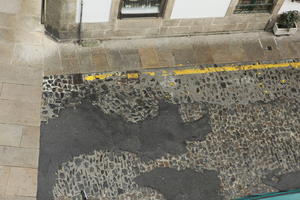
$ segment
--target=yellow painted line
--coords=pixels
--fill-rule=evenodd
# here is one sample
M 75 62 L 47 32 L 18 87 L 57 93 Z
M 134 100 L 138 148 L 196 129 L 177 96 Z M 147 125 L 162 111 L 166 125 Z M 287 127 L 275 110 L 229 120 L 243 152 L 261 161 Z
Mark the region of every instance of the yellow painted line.
M 174 82 L 169 82 L 169 85 L 172 87 L 176 85 L 176 83 Z
M 111 73 L 107 73 L 103 74 L 90 76 L 85 77 L 85 80 L 90 80 L 101 79 L 102 80 L 113 76 L 113 74 Z
M 291 64 L 292 63 L 282 63 L 280 64 L 263 64 L 251 65 L 233 66 L 215 67 L 199 69 L 188 69 L 178 70 L 174 70 L 174 74 L 177 75 L 200 74 L 212 73 L 219 72 L 223 72 L 238 71 L 242 70 L 244 71 L 248 70 L 261 69 L 280 68 L 292 66 Z M 296 66 L 300 67 L 300 63 L 293 63 L 292 64 L 296 64 L 294 66 Z
M 128 79 L 138 79 L 139 78 L 139 74 L 137 73 L 128 73 L 127 76 Z
M 297 63 L 291 63 L 291 66 L 294 68 L 299 68 L 300 66 L 300 62 L 295 62 Z
M 143 74 L 146 74 L 151 76 L 155 76 L 156 73 L 154 72 L 143 72 Z
M 203 74 L 221 72 L 241 71 L 252 70 L 262 69 L 281 68 L 291 67 L 296 68 L 300 68 L 300 62 L 296 62 L 294 63 L 290 63 L 268 64 L 264 64 L 246 65 L 236 66 L 232 65 L 220 67 L 214 67 L 206 68 L 198 69 L 200 68 L 180 69 L 171 71 L 163 70 L 161 72 L 161 76 L 171 76 L 176 75 L 174 76 L 182 75 Z M 105 79 L 109 77 L 116 76 L 120 76 L 120 74 L 104 73 L 105 74 L 86 76 L 85 79 L 89 81 L 97 79 Z M 139 78 L 139 73 L 127 73 L 127 78 L 131 79 L 135 79 Z M 143 74 L 146 74 L 151 76 L 155 76 L 157 74 L 154 72 L 143 72 Z
M 165 77 L 165 76 L 169 76 L 173 74 L 170 74 L 170 71 L 162 70 L 161 75 Z

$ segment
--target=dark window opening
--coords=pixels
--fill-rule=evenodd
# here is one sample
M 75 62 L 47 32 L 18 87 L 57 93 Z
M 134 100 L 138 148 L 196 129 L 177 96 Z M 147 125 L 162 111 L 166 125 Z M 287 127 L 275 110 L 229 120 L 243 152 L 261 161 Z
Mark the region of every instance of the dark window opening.
M 269 13 L 272 11 L 274 3 L 274 0 L 240 0 L 234 12 L 235 14 L 244 13 Z
M 166 0 L 122 0 L 121 3 L 120 7 L 119 18 L 139 17 L 161 17 L 163 14 L 164 9 L 166 2 Z

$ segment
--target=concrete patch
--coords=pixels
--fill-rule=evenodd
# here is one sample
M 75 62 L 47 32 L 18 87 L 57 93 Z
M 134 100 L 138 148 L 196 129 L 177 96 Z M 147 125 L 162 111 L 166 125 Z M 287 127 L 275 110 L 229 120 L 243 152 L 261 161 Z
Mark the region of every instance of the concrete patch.
M 183 123 L 178 113 L 178 109 L 176 105 L 168 104 L 160 104 L 160 111 L 157 117 L 137 124 L 127 123 L 120 118 L 112 115 L 105 115 L 100 109 L 95 107 L 90 104 L 84 103 L 75 109 L 69 108 L 62 111 L 59 117 L 49 121 L 49 123 L 41 125 L 41 145 L 39 165 L 39 178 L 38 199 L 42 200 L 50 198 L 53 185 L 55 181 L 55 172 L 61 164 L 81 154 L 87 154 L 96 150 L 108 150 L 117 152 L 126 151 L 137 154 L 143 161 L 147 161 L 155 159 L 167 154 L 181 154 L 186 152 L 185 143 L 186 140 L 202 140 L 211 130 L 207 115 L 197 122 L 186 124 Z
M 273 176 L 271 175 L 266 179 L 264 181 L 265 184 L 275 188 L 281 191 L 291 190 L 298 189 L 300 188 L 300 171 L 295 171 L 297 172 L 293 172 L 285 174 L 278 176 Z
M 135 180 L 140 186 L 153 188 L 163 194 L 167 200 L 221 200 L 220 191 L 219 192 L 220 181 L 217 176 L 217 172 L 213 171 L 205 170 L 202 172 L 196 172 L 190 169 L 182 171 L 178 171 L 174 169 L 164 168 L 157 168 L 150 172 L 142 175 L 136 178 Z

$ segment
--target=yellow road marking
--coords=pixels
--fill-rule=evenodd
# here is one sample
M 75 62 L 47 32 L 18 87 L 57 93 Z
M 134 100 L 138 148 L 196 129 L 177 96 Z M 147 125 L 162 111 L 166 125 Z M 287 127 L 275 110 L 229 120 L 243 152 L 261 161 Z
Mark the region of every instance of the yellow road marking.
M 203 74 L 221 72 L 241 71 L 262 69 L 281 68 L 291 67 L 296 68 L 300 68 L 300 62 L 296 62 L 294 63 L 290 63 L 268 64 L 262 64 L 246 65 L 236 66 L 232 65 L 220 67 L 213 67 L 198 69 L 200 68 L 191 68 L 187 69 L 169 70 L 171 71 L 164 70 L 160 71 L 162 77 L 163 76 L 171 76 L 176 75 L 174 76 L 182 75 Z M 85 80 L 89 80 L 89 81 L 97 79 L 105 79 L 109 77 L 116 76 L 120 76 L 120 74 L 104 73 L 105 74 L 87 76 L 86 75 Z M 137 73 L 127 73 L 127 78 L 131 79 L 135 79 L 139 78 L 139 74 Z M 143 72 L 143 74 L 146 74 L 151 76 L 155 76 L 157 72 Z
M 174 74 L 177 75 L 200 74 L 204 74 L 208 73 L 221 72 L 240 71 L 242 70 L 242 71 L 258 69 L 262 69 L 279 68 L 287 67 L 292 66 L 291 63 L 283 63 L 281 64 L 263 64 L 251 65 L 233 66 L 216 67 L 199 69 L 190 69 L 178 70 L 174 70 Z M 300 64 L 299 62 L 299 66 L 300 68 Z
M 90 76 L 85 77 L 85 80 L 89 80 L 102 79 L 102 80 L 113 76 L 113 74 L 111 73 L 107 73 L 103 74 Z
M 172 87 L 176 85 L 176 83 L 174 82 L 169 82 L 169 85 Z
M 169 71 L 165 70 L 162 70 L 161 75 L 162 76 L 166 77 L 164 76 L 170 76 L 171 75 Z
M 156 73 L 154 72 L 143 72 L 143 73 L 148 75 L 151 76 L 155 76 Z
M 291 63 L 291 65 L 293 68 L 297 68 L 300 67 L 300 62 L 296 62 L 298 63 Z
M 128 79 L 138 79 L 139 78 L 139 74 L 137 73 L 128 73 L 127 76 Z

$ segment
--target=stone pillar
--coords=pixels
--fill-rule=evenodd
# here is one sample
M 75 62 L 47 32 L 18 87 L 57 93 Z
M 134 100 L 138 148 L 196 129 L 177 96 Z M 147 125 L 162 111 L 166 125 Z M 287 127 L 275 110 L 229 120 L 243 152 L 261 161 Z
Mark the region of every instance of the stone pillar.
M 60 27 L 61 13 L 63 3 L 62 1 L 64 0 L 46 0 L 45 13 L 45 21 L 44 21 L 46 32 L 51 36 L 55 38 L 59 38 L 59 31 Z
M 46 0 L 45 19 L 45 23 L 44 21 L 46 32 L 46 33 L 52 37 L 57 40 L 66 39 L 76 39 L 78 34 L 78 25 L 76 22 L 75 17 L 76 19 L 77 0 Z

